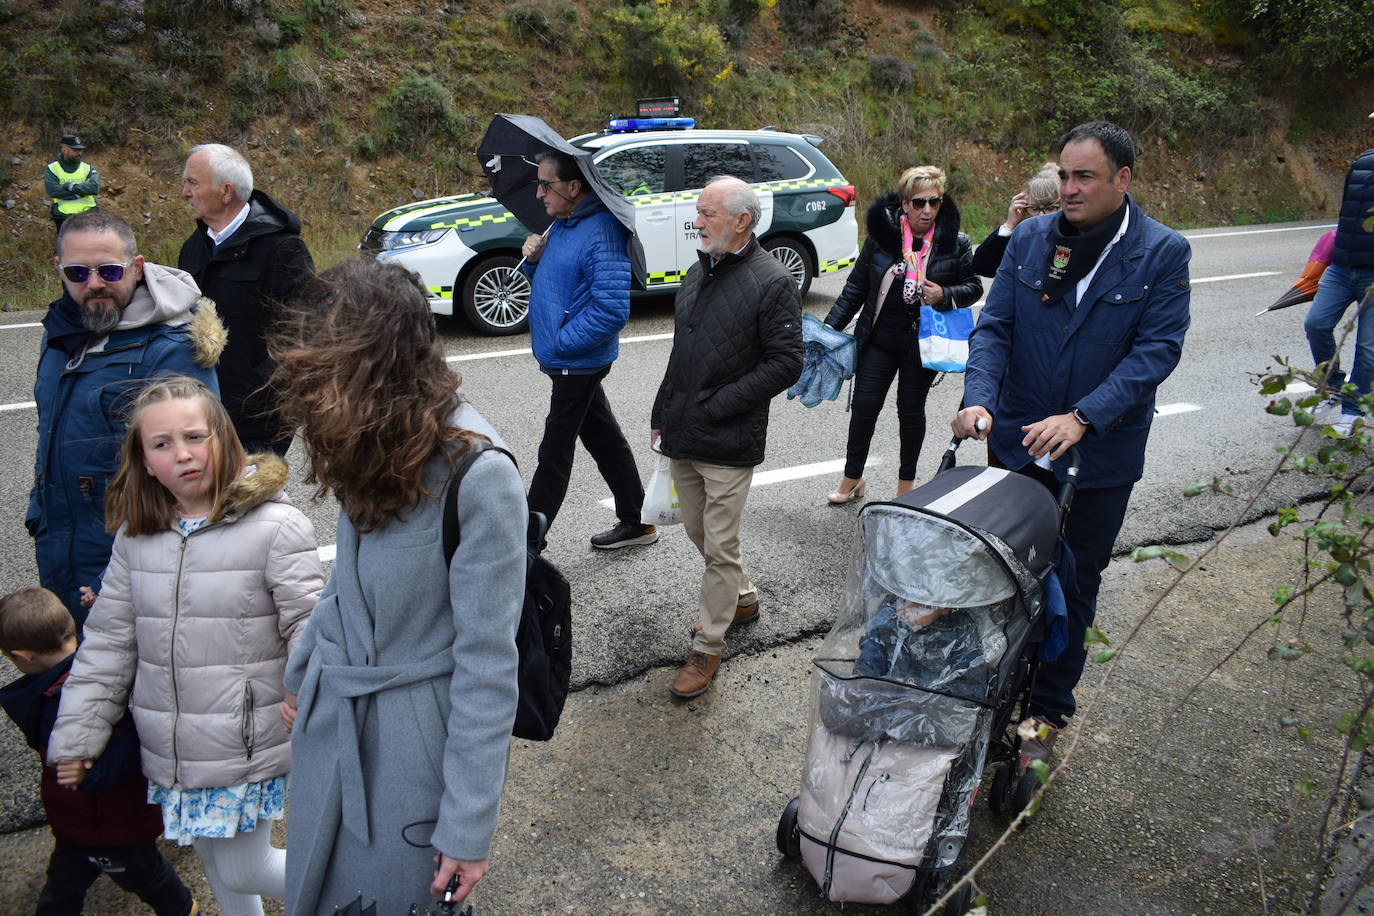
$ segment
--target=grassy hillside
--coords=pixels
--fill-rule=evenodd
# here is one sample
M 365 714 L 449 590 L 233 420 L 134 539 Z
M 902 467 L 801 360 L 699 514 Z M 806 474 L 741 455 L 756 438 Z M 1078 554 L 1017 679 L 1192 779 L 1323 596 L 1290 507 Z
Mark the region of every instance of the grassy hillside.
M 193 143 L 220 140 L 245 150 L 263 188 L 305 217 L 307 239 L 322 265 L 345 257 L 375 213 L 409 200 L 481 188 L 474 148 L 493 112 L 536 113 L 569 136 L 628 112 L 636 96 L 678 94 L 703 126 L 756 127 L 766 124 L 814 133 L 867 201 L 907 165 L 930 161 L 945 167 L 972 235 L 1000 222 L 1008 199 L 1065 127 L 1092 117 L 1108 116 L 1133 130 L 1141 147 L 1136 194 L 1152 213 L 1177 226 L 1330 216 L 1345 163 L 1374 137 L 1367 114 L 1374 105 L 1374 5 L 1347 0 L 1126 0 L 989 0 L 916 3 L 869 0 L 368 0 L 0 0 L 0 110 L 11 127 L 0 138 L 0 306 L 31 309 L 49 301 L 57 286 L 46 263 L 53 237 L 40 177 L 64 127 L 81 132 L 104 183 L 101 204 L 131 219 L 149 256 L 171 262 L 190 225 L 179 194 L 182 157 Z M 1303 31 L 1292 25 L 1290 7 L 1304 14 Z

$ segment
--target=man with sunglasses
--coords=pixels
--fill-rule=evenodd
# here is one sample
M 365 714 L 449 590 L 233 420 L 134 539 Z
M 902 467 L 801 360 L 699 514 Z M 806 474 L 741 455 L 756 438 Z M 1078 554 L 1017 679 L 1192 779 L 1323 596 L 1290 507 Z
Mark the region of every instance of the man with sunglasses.
M 654 543 L 659 538 L 655 527 L 640 522 L 644 491 L 635 460 L 601 385 L 618 355 L 619 333 L 629 319 L 630 264 L 626 249 L 628 232 L 589 187 L 573 157 L 552 151 L 535 156 L 538 166 L 536 195 L 554 222 L 544 236 L 530 234 L 522 248 L 531 277 L 529 320 L 532 349 L 542 371 L 551 377 L 551 396 L 536 468 L 528 494 L 529 509 L 543 513 L 551 526 L 567 493 L 578 438 L 591 455 L 614 497 L 618 525 L 591 538 L 592 547 L 606 550 Z
M 1073 693 L 1086 661 L 1085 634 L 1094 621 L 1101 576 L 1110 561 L 1135 480 L 1141 478 L 1157 389 L 1177 365 L 1190 321 L 1189 244 L 1180 234 L 1147 217 L 1129 194 L 1135 151 L 1129 133 L 1108 121 L 1079 124 L 1060 139 L 1058 172 L 1063 210 L 1057 217 L 1030 219 L 1013 234 L 971 339 L 963 407 L 951 423 L 956 436 L 990 440 L 990 461 L 1039 480 L 1054 493 L 1067 475 L 1066 452 L 1076 446 L 1082 461 L 1077 493 L 1063 534 L 1071 555 L 1056 564 L 1069 612 L 1063 650 L 1051 660 L 1045 651 L 1033 686 L 1027 723 L 1023 723 L 1022 765 L 1048 760 L 1054 739 L 1076 710 Z
M 183 271 L 147 262 L 138 254 L 134 232 L 122 218 L 96 208 L 68 217 L 58 234 L 56 266 L 65 294 L 51 304 L 46 315 L 34 395 L 38 416 L 38 442 L 26 526 L 33 537 L 41 584 L 58 595 L 81 626 L 110 556 L 113 538 L 104 528 L 103 497 L 117 469 L 127 410 L 133 395 L 150 378 L 171 373 L 198 378 L 218 393 L 215 365 L 224 344 L 224 332 L 213 303 L 203 298 L 193 279 Z

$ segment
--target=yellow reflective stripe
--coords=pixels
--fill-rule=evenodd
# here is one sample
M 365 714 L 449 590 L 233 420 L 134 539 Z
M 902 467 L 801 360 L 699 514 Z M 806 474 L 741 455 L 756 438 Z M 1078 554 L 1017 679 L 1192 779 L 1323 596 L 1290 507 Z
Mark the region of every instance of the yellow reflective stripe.
M 500 213 L 488 213 L 475 218 L 464 217 L 448 221 L 431 223 L 429 228 L 436 229 L 447 228 L 456 229 L 502 223 L 515 219 L 514 215 L 507 210 Z
M 818 269 L 818 273 L 825 273 L 837 271 L 850 266 L 856 262 L 857 258 L 847 258 L 838 260 L 822 262 Z
M 483 197 L 473 200 L 463 202 L 459 204 L 450 203 L 414 210 L 410 210 L 392 218 L 381 228 L 385 231 L 397 231 L 414 220 L 430 215 L 451 212 L 456 206 L 473 207 L 489 205 L 497 203 L 493 198 Z M 447 224 L 436 224 L 429 228 L 449 228 Z
M 429 292 L 441 300 L 446 299 L 452 299 L 454 287 L 443 285 L 428 285 Z
M 651 285 L 660 285 L 680 282 L 685 275 L 687 271 L 678 271 L 649 272 L 646 277 L 646 286 Z

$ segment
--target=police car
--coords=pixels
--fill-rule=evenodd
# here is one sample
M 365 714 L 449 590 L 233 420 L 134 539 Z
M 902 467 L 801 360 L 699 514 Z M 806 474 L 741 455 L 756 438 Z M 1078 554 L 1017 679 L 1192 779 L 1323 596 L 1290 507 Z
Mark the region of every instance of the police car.
M 699 236 L 693 225 L 699 191 L 712 176 L 733 174 L 753 184 L 763 210 L 756 233 L 762 245 L 791 272 L 803 296 L 817 274 L 841 270 L 857 260 L 858 244 L 854 189 L 818 148 L 822 138 L 774 130 L 697 130 L 690 118 L 616 119 L 608 129 L 572 138 L 569 143 L 591 153 L 601 175 L 635 205 L 637 232 L 646 256 L 647 278 L 636 294 L 675 292 L 697 255 Z M 462 314 L 478 332 L 490 335 L 514 334 L 526 329 L 530 283 L 516 268 L 527 230 L 508 210 L 489 196 L 472 193 L 414 203 L 382 213 L 367 231 L 359 248 L 380 258 L 392 260 L 418 273 L 429 292 L 431 310 L 440 315 Z

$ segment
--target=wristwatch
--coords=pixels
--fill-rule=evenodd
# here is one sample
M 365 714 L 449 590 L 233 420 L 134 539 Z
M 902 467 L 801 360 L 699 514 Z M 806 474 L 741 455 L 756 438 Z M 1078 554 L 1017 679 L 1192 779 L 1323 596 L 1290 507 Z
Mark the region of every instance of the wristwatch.
M 1074 419 L 1086 428 L 1091 429 L 1092 425 L 1091 421 L 1087 418 L 1077 406 L 1072 408 L 1071 412 Z

